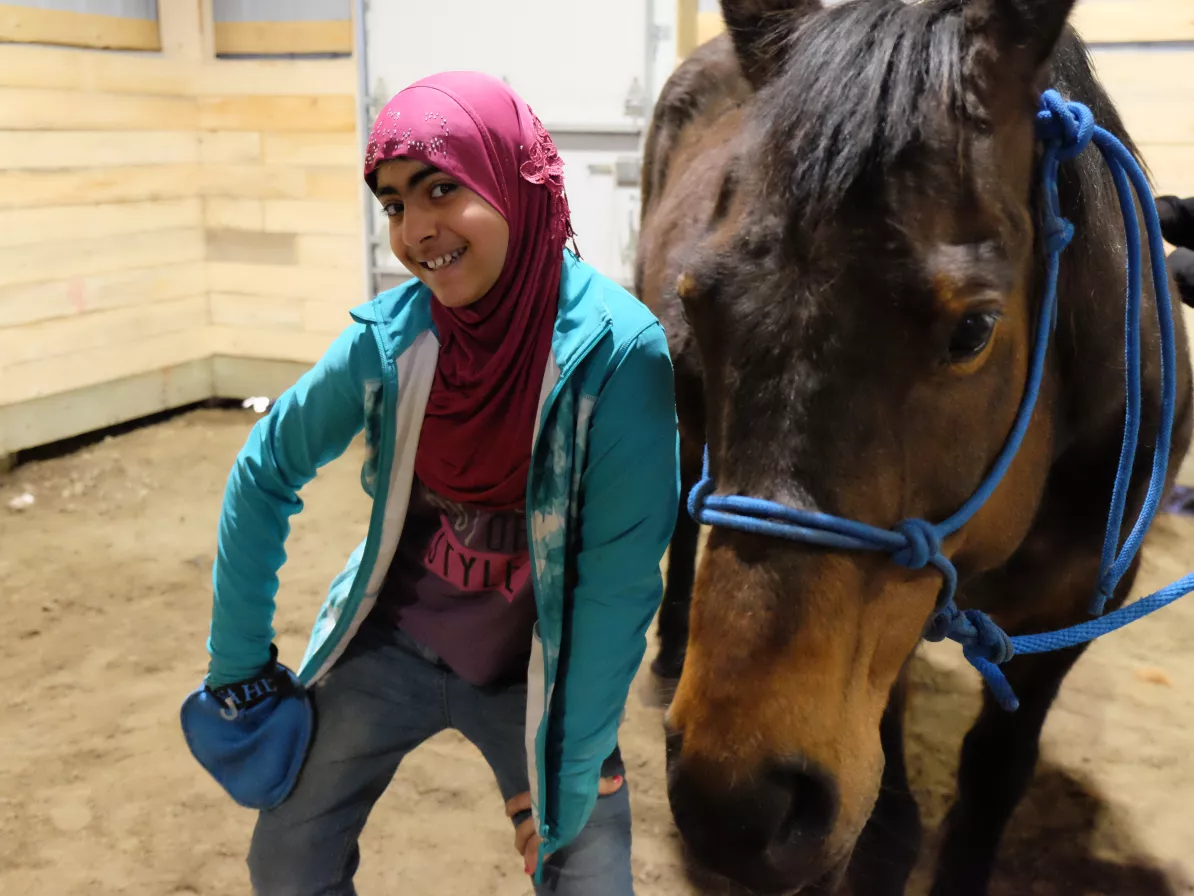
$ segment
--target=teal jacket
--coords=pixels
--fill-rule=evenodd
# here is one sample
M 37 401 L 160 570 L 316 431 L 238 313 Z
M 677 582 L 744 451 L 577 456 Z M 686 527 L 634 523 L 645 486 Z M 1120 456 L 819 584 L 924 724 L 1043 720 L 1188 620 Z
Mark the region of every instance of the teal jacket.
M 533 813 L 542 841 L 541 856 L 564 847 L 582 830 L 594 806 L 602 761 L 612 752 L 629 687 L 645 653 L 646 633 L 662 595 L 660 564 L 674 528 L 679 498 L 678 440 L 672 367 L 662 327 L 643 304 L 570 253 L 566 253 L 552 347 L 542 387 L 527 492 L 528 539 L 538 616 L 528 676 L 527 750 Z M 275 599 L 290 517 L 303 507 L 296 493 L 326 464 L 341 455 L 363 428 L 367 450 L 361 484 L 374 501 L 367 535 L 332 582 L 298 673 L 308 686 L 329 671 L 374 604 L 401 535 L 413 480 L 415 451 L 439 351 L 426 286 L 412 280 L 351 311 L 354 323 L 254 427 L 229 476 L 219 525 L 207 682 L 212 688 L 254 675 L 269 659 Z

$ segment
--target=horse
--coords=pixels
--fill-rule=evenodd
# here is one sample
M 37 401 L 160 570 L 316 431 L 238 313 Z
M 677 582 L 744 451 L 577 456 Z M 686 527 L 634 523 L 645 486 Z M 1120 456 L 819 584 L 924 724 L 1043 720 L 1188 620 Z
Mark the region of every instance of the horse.
M 1025 390 L 1045 275 L 1035 118 L 1046 87 L 1088 106 L 1098 123 L 1136 152 L 1068 17 L 1075 0 L 859 0 L 825 8 L 814 0 L 721 0 L 726 33 L 701 46 L 676 69 L 659 96 L 645 143 L 636 291 L 666 327 L 674 364 L 684 494 L 702 478 L 703 450 L 719 492 L 755 497 L 889 529 L 904 519 L 945 519 L 976 491 L 1007 439 Z M 698 526 L 683 506 L 670 549 L 655 671 L 678 679 L 666 716 L 669 803 L 682 840 L 701 865 L 757 892 L 901 894 L 921 847 L 921 821 L 906 775 L 902 730 L 909 662 L 925 633 L 943 583 L 937 569 L 904 567 L 872 552 L 830 549 L 713 525 L 698 559 Z M 1059 169 L 1060 209 L 1077 229 L 1057 272 L 1057 317 L 1034 409 L 1013 462 L 980 511 L 940 546 L 958 572 L 957 604 L 985 612 L 1011 634 L 1047 631 L 1087 620 L 1125 427 L 1124 225 L 1112 178 L 1093 147 Z M 1005 825 L 1033 778 L 1042 725 L 1062 682 L 1083 648 L 1012 658 L 1003 669 L 1021 704 L 1009 713 L 989 693 L 965 740 L 932 891 L 935 896 L 985 894 Z M 1146 283 L 1142 319 L 1142 446 L 1153 445 L 1158 429 L 1161 382 L 1155 290 Z M 1191 441 L 1190 351 L 1177 313 L 1176 420 L 1168 469 L 1175 472 Z M 1127 504 L 1131 520 L 1145 503 L 1150 468 L 1142 455 L 1130 471 Z M 1137 556 L 1107 606 L 1122 605 L 1135 579 Z

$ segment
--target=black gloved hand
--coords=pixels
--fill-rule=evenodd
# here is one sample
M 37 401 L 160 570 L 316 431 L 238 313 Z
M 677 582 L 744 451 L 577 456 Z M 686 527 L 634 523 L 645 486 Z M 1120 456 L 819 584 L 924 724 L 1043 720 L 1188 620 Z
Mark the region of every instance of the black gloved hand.
M 1178 248 L 1167 258 L 1167 263 L 1177 285 L 1180 297 L 1183 303 L 1188 306 L 1194 308 L 1194 249 L 1188 248 Z
M 1181 199 L 1171 195 L 1154 197 L 1163 237 L 1166 241 L 1174 246 L 1194 250 L 1194 198 Z

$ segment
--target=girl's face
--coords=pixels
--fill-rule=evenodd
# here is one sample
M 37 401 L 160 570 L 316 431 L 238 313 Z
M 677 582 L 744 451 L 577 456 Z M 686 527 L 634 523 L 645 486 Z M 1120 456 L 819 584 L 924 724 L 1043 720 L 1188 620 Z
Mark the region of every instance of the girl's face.
M 445 173 L 423 162 L 407 159 L 396 159 L 382 164 L 377 170 L 377 196 L 389 218 L 391 248 L 397 259 L 416 277 L 429 287 L 443 305 L 452 308 L 464 307 L 483 297 L 496 283 L 504 267 L 509 241 L 509 228 L 503 216 L 479 195 Z

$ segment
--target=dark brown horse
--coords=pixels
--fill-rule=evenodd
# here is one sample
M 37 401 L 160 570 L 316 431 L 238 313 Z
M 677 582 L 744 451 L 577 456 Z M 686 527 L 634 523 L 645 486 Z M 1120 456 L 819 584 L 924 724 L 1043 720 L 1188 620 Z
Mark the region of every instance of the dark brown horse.
M 718 492 L 754 496 L 888 528 L 905 518 L 943 520 L 973 494 L 1004 444 L 1024 392 L 1043 278 L 1034 115 L 1046 86 L 1091 107 L 1098 123 L 1127 141 L 1120 118 L 1092 72 L 1085 48 L 1065 23 L 1074 0 L 860 0 L 824 10 L 809 0 L 722 0 L 728 34 L 703 46 L 675 72 L 663 92 L 648 139 L 637 291 L 665 321 L 675 358 L 685 491 L 697 481 L 705 441 Z M 677 826 L 699 861 L 761 892 L 832 891 L 841 880 L 857 895 L 901 893 L 919 847 L 920 820 L 905 777 L 902 742 L 903 680 L 942 583 L 936 569 L 903 569 L 885 555 L 823 549 L 715 527 L 696 566 L 697 527 L 682 511 L 671 553 L 657 670 L 682 673 L 669 714 L 669 793 Z M 1015 461 L 984 508 L 942 548 L 960 572 L 959 605 L 984 610 L 1013 635 L 1061 628 L 1088 619 L 1124 424 L 1124 228 L 1112 181 L 1094 147 L 1061 170 L 1061 209 L 1078 229 L 1061 259 L 1056 328 L 1035 413 Z M 1022 704 L 1014 714 L 987 700 L 965 743 L 934 894 L 960 896 L 984 893 L 1004 826 L 1032 778 L 1042 723 L 1067 671 L 1082 651 L 1014 657 L 1004 669 Z M 1157 430 L 1160 380 L 1154 293 L 1145 287 L 1142 446 L 1151 446 Z M 1191 373 L 1179 312 L 1177 424 L 1169 470 L 1175 471 L 1191 440 Z M 1152 455 L 1142 450 L 1133 474 L 1127 519 L 1134 520 L 1144 498 Z M 1133 564 L 1110 607 L 1122 602 L 1135 576 Z

